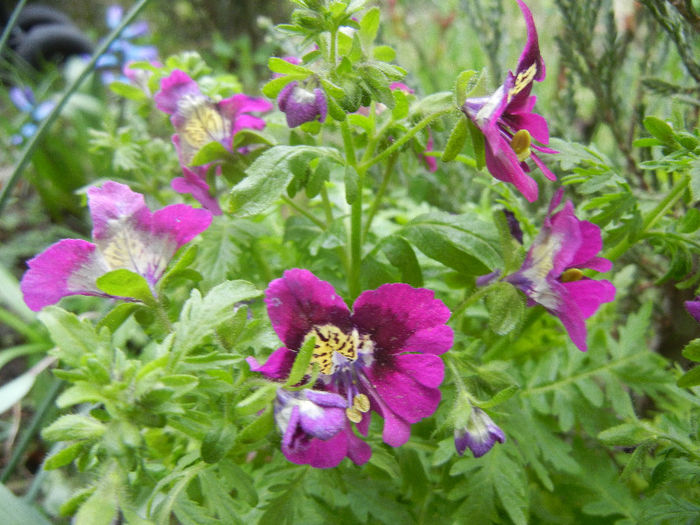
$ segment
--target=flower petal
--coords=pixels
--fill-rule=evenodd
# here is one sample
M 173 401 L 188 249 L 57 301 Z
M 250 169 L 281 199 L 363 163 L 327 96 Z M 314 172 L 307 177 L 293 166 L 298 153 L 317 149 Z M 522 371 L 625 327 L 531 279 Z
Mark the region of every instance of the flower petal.
M 401 372 L 384 369 L 373 369 L 367 371 L 367 375 L 381 400 L 392 413 L 409 423 L 415 423 L 435 412 L 441 398 L 441 394 L 439 389 L 425 386 L 415 380 L 410 376 Z
M 104 262 L 99 256 L 95 245 L 87 241 L 74 239 L 64 239 L 54 244 L 27 262 L 29 268 L 21 280 L 20 287 L 26 303 L 31 310 L 38 311 L 48 305 L 55 304 L 63 297 L 76 294 L 87 295 L 98 295 L 107 296 L 96 287 L 96 279 L 108 270 Z
M 116 225 L 131 221 L 144 225 L 142 229 L 147 230 L 150 223 L 150 212 L 145 203 L 143 195 L 132 191 L 128 186 L 108 180 L 100 187 L 93 186 L 87 190 L 89 208 L 93 224 L 92 236 L 95 241 L 112 237 Z
M 538 187 L 536 181 L 526 174 L 521 166 L 517 156 L 508 143 L 502 136 L 499 130 L 494 126 L 490 126 L 482 130 L 486 139 L 485 146 L 485 157 L 487 168 L 494 177 L 502 181 L 512 183 L 523 195 L 529 202 L 533 202 L 537 200 L 538 194 Z
M 602 303 L 612 302 L 615 298 L 616 290 L 613 284 L 606 280 L 596 280 L 585 278 L 578 281 L 568 282 L 562 283 L 566 290 L 569 297 L 575 301 L 584 319 L 591 317 L 598 309 Z
M 434 388 L 438 387 L 442 382 L 444 378 L 444 364 L 441 358 L 435 355 L 427 354 L 402 354 L 394 357 L 394 363 L 396 367 L 401 373 L 414 379 L 425 387 Z
M 299 349 L 305 337 L 313 327 L 331 324 L 348 334 L 351 330 L 350 315 L 346 305 L 330 283 L 321 280 L 308 270 L 300 269 L 285 270 L 283 277 L 272 281 L 265 292 L 265 299 L 269 316 L 275 331 L 288 348 L 295 350 Z
M 275 380 L 279 380 L 286 379 L 291 369 L 297 354 L 285 347 L 281 347 L 273 352 L 268 358 L 265 363 L 261 365 L 254 357 L 247 357 L 246 361 L 249 365 L 252 371 L 261 373 L 268 378 Z
M 168 114 L 173 115 L 177 113 L 178 109 L 178 103 L 183 97 L 188 96 L 200 97 L 205 98 L 202 94 L 197 83 L 183 71 L 179 70 L 174 70 L 169 76 L 161 80 L 161 88 L 154 96 L 156 107 L 160 110 Z
M 449 310 L 441 300 L 435 298 L 432 290 L 412 287 L 403 283 L 382 284 L 377 290 L 363 292 L 357 299 L 353 307 L 353 322 L 361 332 L 369 334 L 373 342 L 378 346 L 374 353 L 386 352 L 392 354 L 407 351 L 439 354 L 449 349 L 452 343 L 452 330 L 445 325 L 451 314 Z
M 694 319 L 700 323 L 700 297 L 698 297 L 693 301 L 686 301 L 684 304 L 686 308 L 689 313 Z

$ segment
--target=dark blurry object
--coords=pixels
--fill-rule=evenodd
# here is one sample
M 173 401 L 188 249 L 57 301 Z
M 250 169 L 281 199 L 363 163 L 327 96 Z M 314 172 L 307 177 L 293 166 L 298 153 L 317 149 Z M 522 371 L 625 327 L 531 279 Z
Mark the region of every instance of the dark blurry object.
M 23 8 L 11 33 L 8 44 L 15 54 L 36 69 L 40 69 L 46 62 L 60 63 L 71 56 L 89 54 L 93 51 L 93 43 L 77 28 L 66 14 L 52 7 L 41 5 L 28 5 Z M 10 18 L 13 8 L 5 3 L 0 10 L 0 21 L 3 31 Z

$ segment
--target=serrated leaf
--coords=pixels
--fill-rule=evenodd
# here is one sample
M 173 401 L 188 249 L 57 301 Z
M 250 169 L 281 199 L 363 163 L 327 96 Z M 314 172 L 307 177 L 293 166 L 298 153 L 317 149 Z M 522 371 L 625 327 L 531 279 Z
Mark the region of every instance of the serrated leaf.
M 376 7 L 369 9 L 360 22 L 359 36 L 364 47 L 368 48 L 376 38 L 380 22 L 380 10 Z
M 700 366 L 696 366 L 696 367 L 690 370 L 680 377 L 677 382 L 678 386 L 684 388 L 696 386 L 700 385 Z
M 207 433 L 201 444 L 201 457 L 207 463 L 213 464 L 223 459 L 235 444 L 236 430 L 234 426 L 225 424 L 213 428 Z
M 671 126 L 659 118 L 652 116 L 646 116 L 643 121 L 644 126 L 650 134 L 667 146 L 677 147 L 677 143 L 675 139 L 675 135 Z
M 143 276 L 126 269 L 118 269 L 109 272 L 97 278 L 96 283 L 97 287 L 106 294 L 123 298 L 133 298 L 152 306 L 157 303 L 146 280 Z
M 239 281 L 226 281 L 211 289 L 203 299 L 199 290 L 192 290 L 190 297 L 183 307 L 176 328 L 176 337 L 172 352 L 177 356 L 187 352 L 199 344 L 206 338 L 212 335 L 217 327 L 231 320 L 236 314 L 235 304 L 258 297 L 262 294 L 250 282 L 238 280 Z
M 60 349 L 60 358 L 72 367 L 79 368 L 83 356 L 94 352 L 101 342 L 90 321 L 81 321 L 75 315 L 55 306 L 48 306 L 37 315 L 47 328 L 53 341 Z
M 602 431 L 598 435 L 598 439 L 607 445 L 624 446 L 633 446 L 654 437 L 654 435 L 637 423 L 625 423 Z
M 251 216 L 263 212 L 281 197 L 293 177 L 293 173 L 290 168 L 289 163 L 295 156 L 309 153 L 315 156 L 326 156 L 340 162 L 339 154 L 334 148 L 306 146 L 275 146 L 263 152 L 246 171 L 247 176 L 232 189 L 229 201 L 229 210 L 236 216 Z

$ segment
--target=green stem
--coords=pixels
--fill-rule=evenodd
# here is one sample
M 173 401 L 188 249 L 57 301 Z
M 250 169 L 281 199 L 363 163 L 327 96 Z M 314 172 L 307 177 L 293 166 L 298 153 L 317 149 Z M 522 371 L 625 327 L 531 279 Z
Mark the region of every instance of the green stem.
M 310 220 L 315 224 L 325 231 L 327 229 L 327 225 L 324 222 L 317 218 L 307 210 L 303 208 L 293 201 L 292 199 L 285 195 L 282 195 L 282 200 L 296 211 L 304 216 Z
M 0 215 L 4 209 L 15 186 L 19 181 L 21 175 L 32 157 L 34 151 L 73 94 L 80 86 L 93 70 L 98 59 L 119 36 L 122 31 L 130 24 L 150 0 L 139 0 L 124 17 L 121 22 L 98 47 L 78 77 L 69 85 L 56 105 L 46 118 L 40 124 L 36 132 L 29 140 L 23 150 L 20 158 L 0 194 Z
M 363 162 L 361 166 L 358 166 L 358 172 L 361 168 L 364 172 L 373 165 L 384 160 L 413 138 L 416 134 L 426 127 L 432 122 L 438 118 L 453 112 L 454 108 L 450 108 L 432 114 L 425 117 L 403 136 L 381 153 L 368 161 Z
M 350 254 L 350 268 L 348 274 L 348 289 L 352 300 L 360 294 L 360 272 L 362 253 L 362 199 L 365 170 L 357 167 L 353 138 L 347 120 L 341 122 L 341 128 L 345 151 L 346 158 L 348 163 L 348 169 L 357 169 L 357 194 L 354 201 L 351 206 Z
M 686 174 L 676 182 L 670 191 L 644 219 L 641 230 L 632 240 L 628 235 L 620 243 L 605 253 L 603 257 L 614 260 L 627 251 L 632 245 L 646 234 L 682 197 L 690 181 L 690 177 Z
M 18 316 L 6 309 L 0 309 L 0 322 L 7 325 L 26 338 L 29 342 L 39 342 L 43 340 L 37 331 L 38 330 L 32 329 L 31 325 Z
M 378 210 L 387 188 L 399 153 L 396 153 L 390 157 L 386 167 L 380 187 L 370 208 L 366 221 L 363 234 L 365 237 L 370 230 L 372 222 Z
M 13 449 L 12 455 L 4 469 L 0 475 L 0 483 L 4 483 L 12 473 L 28 448 L 33 438 L 43 422 L 47 414 L 52 407 L 63 385 L 63 381 L 53 376 L 52 381 L 49 386 L 48 391 L 37 408 L 29 424 L 26 428 L 17 444 Z
M 335 68 L 337 59 L 336 57 L 337 55 L 337 30 L 335 30 L 330 33 L 330 56 L 329 61 L 332 67 Z
M 20 13 L 26 4 L 27 0 L 20 0 L 14 9 L 8 22 L 4 29 L 0 38 L 0 56 L 2 56 L 4 49 L 11 32 L 15 25 Z
M 458 317 L 462 315 L 467 308 L 479 300 L 489 292 L 494 286 L 498 281 L 478 289 L 474 292 L 468 297 L 459 304 L 452 312 L 451 321 L 458 319 Z
M 321 185 L 321 189 L 320 193 L 323 205 L 327 226 L 329 229 L 334 219 L 332 210 L 332 206 L 329 198 L 325 182 Z

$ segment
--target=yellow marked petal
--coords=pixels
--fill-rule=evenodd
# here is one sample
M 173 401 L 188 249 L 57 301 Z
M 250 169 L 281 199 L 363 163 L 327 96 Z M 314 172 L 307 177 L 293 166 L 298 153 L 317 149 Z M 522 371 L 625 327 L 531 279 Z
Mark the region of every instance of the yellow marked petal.
M 516 154 L 520 162 L 526 160 L 531 154 L 530 148 L 531 140 L 531 135 L 527 130 L 521 129 L 515 133 L 511 140 L 510 144 L 513 150 Z
M 533 63 L 528 69 L 519 73 L 515 79 L 514 86 L 509 90 L 508 95 L 508 102 L 516 95 L 522 91 L 531 84 L 537 72 L 537 64 Z
M 584 277 L 582 271 L 576 268 L 571 268 L 564 271 L 561 276 L 561 282 L 573 282 L 581 280 Z

